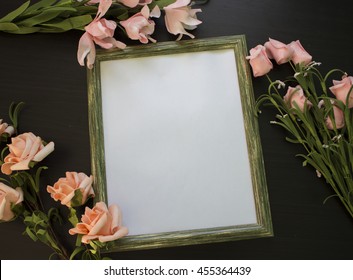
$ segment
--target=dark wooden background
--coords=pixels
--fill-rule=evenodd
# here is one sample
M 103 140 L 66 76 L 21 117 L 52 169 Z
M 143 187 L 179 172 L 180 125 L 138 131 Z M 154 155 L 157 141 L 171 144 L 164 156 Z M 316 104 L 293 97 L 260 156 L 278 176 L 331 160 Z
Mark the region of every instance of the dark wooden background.
M 285 142 L 283 130 L 268 123 L 274 119 L 274 111 L 264 110 L 259 120 L 275 237 L 232 242 L 110 254 L 109 256 L 116 259 L 353 259 L 353 220 L 334 197 L 323 204 L 323 200 L 332 194 L 330 187 L 321 179 L 317 178 L 314 169 L 302 166 L 301 160 L 294 156 L 302 150 L 299 146 Z M 77 43 L 83 32 L 74 31 L 61 34 L 49 34 L 15 35 L 0 33 L 0 116 L 8 121 L 7 113 L 8 107 L 12 101 L 24 101 L 26 105 L 20 117 L 20 132 L 31 131 L 47 141 L 55 141 L 56 151 L 43 162 L 49 167 L 43 178 L 43 186 L 53 183 L 68 170 L 82 171 L 90 174 L 90 156 L 87 114 L 87 102 L 86 69 L 78 65 L 76 58 Z M 287 43 L 298 38 L 315 59 L 323 63 L 321 68 L 324 72 L 334 68 L 340 68 L 353 75 L 353 2 L 349 0 L 335 1 L 315 1 L 299 0 L 295 1 L 255 0 L 212 0 L 202 7 L 203 12 L 198 15 L 204 23 L 193 33 L 199 38 L 241 34 L 246 34 L 248 49 L 266 41 L 270 37 Z M 47 259 L 52 251 L 40 243 L 35 243 L 26 236 L 21 235 L 24 228 L 20 220 L 0 224 L 0 259 Z M 0 0 L 0 17 L 18 6 L 25 0 Z M 161 23 L 157 29 L 154 37 L 160 41 L 175 40 L 174 36 L 169 35 Z M 267 84 L 264 79 L 255 79 L 253 83 L 256 97 L 266 89 Z M 62 238 L 68 245 L 72 244 L 72 238 L 68 236 L 65 225 L 61 231 Z M 54 205 L 47 194 L 43 192 L 47 206 Z M 275 73 L 283 73 L 275 69 Z

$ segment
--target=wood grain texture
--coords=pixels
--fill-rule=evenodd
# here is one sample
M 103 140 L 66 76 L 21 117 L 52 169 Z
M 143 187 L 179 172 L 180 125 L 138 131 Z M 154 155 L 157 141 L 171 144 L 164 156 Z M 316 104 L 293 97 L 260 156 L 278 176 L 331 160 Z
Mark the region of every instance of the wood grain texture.
M 353 259 L 353 221 L 336 198 L 323 202 L 333 192 L 325 181 L 316 177 L 315 170 L 302 166 L 302 161 L 294 156 L 303 150 L 298 146 L 285 142 L 285 133 L 280 128 L 271 126 L 269 122 L 274 119 L 275 111 L 263 107 L 259 120 L 259 126 L 275 237 L 138 251 L 108 253 L 109 257 L 116 259 Z M 8 122 L 7 111 L 11 102 L 25 101 L 26 105 L 20 117 L 20 132 L 32 131 L 47 141 L 55 141 L 56 151 L 43 162 L 49 167 L 42 179 L 43 197 L 47 196 L 45 186 L 53 183 L 67 171 L 91 172 L 90 157 L 87 86 L 86 69 L 79 66 L 76 60 L 77 43 L 82 33 L 77 31 L 60 34 L 48 34 L 18 35 L 0 33 L 0 117 Z M 321 68 L 324 73 L 333 68 L 341 68 L 349 74 L 353 74 L 353 41 L 352 34 L 353 18 L 351 14 L 353 3 L 349 0 L 342 0 L 340 4 L 330 1 L 290 1 L 260 0 L 248 1 L 210 0 L 198 17 L 204 22 L 192 33 L 199 39 L 240 34 L 246 35 L 248 49 L 267 41 L 269 37 L 288 43 L 297 38 L 316 60 L 322 62 Z M 47 259 L 51 252 L 49 248 L 22 235 L 24 228 L 20 221 L 0 225 L 0 259 Z M 167 34 L 160 18 L 154 36 L 159 42 L 175 40 L 175 36 Z M 23 0 L 2 0 L 0 6 L 0 17 L 20 5 Z M 257 97 L 268 87 L 266 79 L 253 79 L 254 92 Z M 68 247 L 73 246 L 75 240 L 66 233 L 70 226 L 65 223 L 61 229 L 61 237 Z M 271 74 L 273 78 L 282 78 L 292 72 L 284 65 L 275 68 Z M 45 206 L 57 205 L 50 198 L 45 197 Z M 137 44 L 126 40 L 127 45 Z M 67 213 L 63 207 L 62 214 Z

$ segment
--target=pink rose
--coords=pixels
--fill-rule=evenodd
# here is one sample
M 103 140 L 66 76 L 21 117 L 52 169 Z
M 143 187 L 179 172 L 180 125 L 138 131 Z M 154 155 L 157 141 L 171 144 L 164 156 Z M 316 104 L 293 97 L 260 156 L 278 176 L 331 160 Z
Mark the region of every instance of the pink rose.
M 282 64 L 288 62 L 292 57 L 294 50 L 285 44 L 279 41 L 269 38 L 269 41 L 264 44 L 267 54 L 270 59 L 274 58 L 277 64 Z
M 297 105 L 302 112 L 304 112 L 304 107 L 306 103 L 309 109 L 312 105 L 312 103 L 311 102 L 307 100 L 302 89 L 298 84 L 295 88 L 289 86 L 286 94 L 284 97 L 284 101 L 287 103 L 290 108 L 295 108 L 294 104 L 298 104 Z
M 9 175 L 16 170 L 29 170 L 29 164 L 31 161 L 38 162 L 42 161 L 49 154 L 54 151 L 54 144 L 55 143 L 51 142 L 44 146 L 40 137 L 34 135 L 34 134 L 30 132 L 28 133 L 24 133 L 16 137 L 12 138 L 12 144 L 8 145 L 10 153 L 5 157 L 3 165 L 1 166 L 1 170 L 4 174 Z
M 81 222 L 77 224 L 75 228 L 70 229 L 69 232 L 71 235 L 78 234 L 82 234 L 82 242 L 87 244 L 91 240 L 95 240 L 97 239 L 101 242 L 106 242 L 115 240 L 123 237 L 128 234 L 128 229 L 122 225 L 122 221 L 121 212 L 117 205 L 112 205 L 108 208 L 104 202 L 99 202 L 91 209 L 86 206 L 84 215 L 82 215 Z
M 87 66 L 89 69 L 93 68 L 96 52 L 94 43 L 95 43 L 105 49 L 109 49 L 117 47 L 122 49 L 127 46 L 123 43 L 114 39 L 113 36 L 117 25 L 115 21 L 103 19 L 102 18 L 108 10 L 112 3 L 112 0 L 101 0 L 99 3 L 97 15 L 95 19 L 91 23 L 85 27 L 86 32 L 82 36 L 79 41 L 77 56 L 78 61 L 81 66 L 84 66 L 84 61 L 87 56 Z
M 82 205 L 86 202 L 88 198 L 94 196 L 94 192 L 92 186 L 93 180 L 92 176 L 88 177 L 85 173 L 70 172 L 66 172 L 66 177 L 59 178 L 59 180 L 52 186 L 47 185 L 47 190 L 51 195 L 52 198 L 56 201 L 60 200 L 62 204 L 68 206 L 66 207 L 71 207 L 72 201 L 74 199 L 76 190 L 79 189 L 82 195 L 82 198 L 79 205 L 73 205 L 78 206 Z
M 164 6 L 165 16 L 165 21 L 166 27 L 169 33 L 175 35 L 179 34 L 177 40 L 180 40 L 184 34 L 189 36 L 189 37 L 193 38 L 196 37 L 188 32 L 184 29 L 191 30 L 195 29 L 198 25 L 202 23 L 202 21 L 198 20 L 196 16 L 196 12 L 201 12 L 201 9 L 193 9 L 189 6 L 190 0 L 177 0 L 177 1 L 165 7 Z
M 334 86 L 330 87 L 331 92 L 336 96 L 336 98 L 346 104 L 347 96 L 350 93 L 348 100 L 348 107 L 351 108 L 353 107 L 353 93 L 351 90 L 353 83 L 353 77 L 349 76 L 343 76 L 341 81 L 333 80 L 333 82 Z
M 137 13 L 128 19 L 124 21 L 120 21 L 120 23 L 125 29 L 129 38 L 133 40 L 138 40 L 142 43 L 146 44 L 149 40 L 153 42 L 157 41 L 150 37 L 151 34 L 153 34 L 155 27 L 155 23 L 153 20 L 149 20 L 150 15 L 150 11 L 147 5 L 141 9 L 141 12 Z
M 14 127 L 10 126 L 6 123 L 2 122 L 2 119 L 0 119 L 0 135 L 4 134 L 2 133 L 6 133 L 10 136 L 15 132 L 14 129 Z
M 252 68 L 253 73 L 254 77 L 257 77 L 262 76 L 266 74 L 273 68 L 273 64 L 272 63 L 269 59 L 266 52 L 265 47 L 261 45 L 257 45 L 256 47 L 251 49 L 250 52 L 250 56 L 247 56 L 246 59 L 249 59 L 249 62 Z
M 334 119 L 336 127 L 336 129 L 340 129 L 340 128 L 344 127 L 345 123 L 344 116 L 344 114 L 342 110 L 336 106 L 333 106 Z M 334 129 L 334 125 L 332 120 L 330 116 L 326 119 L 325 123 L 328 129 L 332 130 Z
M 3 221 L 9 221 L 14 218 L 15 214 L 11 211 L 11 206 L 14 205 L 21 203 L 23 200 L 23 192 L 21 188 L 19 187 L 15 189 L 12 188 L 0 182 L 0 220 Z
M 299 40 L 295 41 L 292 41 L 289 45 L 289 47 L 291 47 L 293 51 L 293 54 L 291 60 L 292 60 L 294 64 L 302 63 L 305 65 L 309 64 L 312 60 L 312 56 L 304 49 Z

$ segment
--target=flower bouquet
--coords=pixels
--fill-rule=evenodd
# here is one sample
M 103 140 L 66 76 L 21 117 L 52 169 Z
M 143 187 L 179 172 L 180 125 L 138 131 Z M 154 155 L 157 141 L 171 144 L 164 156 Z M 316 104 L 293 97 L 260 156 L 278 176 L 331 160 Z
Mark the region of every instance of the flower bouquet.
M 251 49 L 248 58 L 254 77 L 267 76 L 269 83 L 267 91 L 258 98 L 255 111 L 260 112 L 260 106 L 265 105 L 274 107 L 277 112 L 276 119 L 270 123 L 283 127 L 288 134 L 285 138 L 288 142 L 301 145 L 305 152 L 297 155 L 303 159 L 303 166 L 309 165 L 313 167 L 318 177 L 323 177 L 332 188 L 334 193 L 331 197 L 338 197 L 349 214 L 353 217 L 353 113 L 351 109 L 353 105 L 353 96 L 352 92 L 353 78 L 343 71 L 334 69 L 323 75 L 319 69 L 320 63 L 312 61 L 312 56 L 304 49 L 299 40 L 286 44 L 270 38 L 264 45 L 259 45 Z M 282 80 L 272 81 L 268 74 L 273 68 L 272 59 L 279 65 L 288 63 L 293 70 L 294 74 Z
M 195 4 L 205 4 L 208 0 L 195 1 L 187 0 L 42 0 L 31 5 L 29 0 L 16 9 L 0 19 L 0 31 L 16 34 L 26 34 L 39 32 L 44 33 L 54 33 L 65 32 L 71 30 L 80 30 L 85 31 L 79 42 L 77 57 L 79 64 L 83 66 L 87 60 L 86 64 L 88 68 L 92 68 L 94 63 L 96 51 L 95 44 L 105 49 L 110 49 L 115 48 L 124 49 L 126 44 L 114 38 L 114 33 L 118 26 L 126 37 L 132 40 L 137 40 L 144 44 L 157 41 L 151 35 L 154 33 L 156 24 L 153 18 L 159 18 L 163 10 L 165 14 L 165 24 L 168 32 L 174 35 L 178 35 L 177 40 L 180 40 L 184 34 L 194 39 L 194 36 L 186 30 L 194 30 L 202 22 L 197 19 L 197 14 L 202 9 L 192 9 L 191 6 Z
M 25 225 L 24 234 L 28 236 L 34 241 L 40 241 L 53 249 L 52 257 L 56 256 L 61 259 L 72 259 L 79 256 L 83 259 L 102 259 L 100 249 L 106 247 L 108 242 L 125 236 L 128 232 L 127 228 L 122 225 L 121 211 L 117 205 L 108 206 L 103 202 L 97 202 L 93 208 L 88 207 L 89 199 L 95 196 L 92 186 L 93 178 L 81 172 L 66 172 L 65 177 L 60 178 L 52 186 L 48 185 L 46 190 L 55 201 L 59 201 L 65 206 L 66 210 L 60 211 L 58 206 L 47 209 L 43 204 L 41 180 L 41 173 L 48 168 L 39 164 L 54 150 L 54 142 L 46 143 L 39 137 L 30 132 L 18 134 L 18 114 L 24 103 L 10 106 L 9 115 L 12 125 L 0 121 L 0 132 L 2 149 L 0 163 L 2 172 L 6 177 L 0 177 L 0 222 L 8 222 L 17 218 L 22 219 Z M 78 236 L 75 249 L 70 252 L 62 243 L 55 229 L 55 225 L 63 225 L 65 218 L 72 225 L 69 234 Z M 80 221 L 76 212 L 81 210 L 82 206 L 86 206 Z M 11 139 L 11 144 L 6 143 Z

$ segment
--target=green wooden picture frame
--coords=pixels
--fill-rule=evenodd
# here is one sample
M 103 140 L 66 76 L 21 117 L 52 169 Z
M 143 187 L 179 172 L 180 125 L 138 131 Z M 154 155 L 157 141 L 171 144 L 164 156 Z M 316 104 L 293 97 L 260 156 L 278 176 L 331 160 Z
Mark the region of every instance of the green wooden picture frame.
M 133 233 L 110 244 L 109 251 L 137 250 L 188 245 L 272 236 L 273 232 L 263 159 L 257 120 L 254 113 L 254 99 L 248 63 L 245 58 L 247 53 L 245 35 L 160 43 L 128 47 L 123 50 L 98 52 L 94 68 L 88 71 L 89 128 L 90 134 L 92 171 L 97 201 L 120 204 L 124 218 L 123 224 L 129 223 Z M 197 139 L 190 151 L 184 152 L 188 147 L 187 137 Z M 163 150 L 156 153 L 148 152 L 162 146 Z M 178 152 L 174 155 L 174 143 L 182 145 L 175 148 Z M 145 151 L 148 155 L 141 158 L 140 151 Z M 160 180 L 156 168 L 165 178 Z M 134 201 L 133 208 L 129 204 L 129 198 Z M 142 185 L 135 190 L 133 184 Z M 165 152 L 164 147 L 173 147 Z M 182 158 L 181 168 L 177 163 Z M 163 138 L 170 139 L 165 144 Z M 134 216 L 134 208 L 139 214 Z M 195 157 L 189 160 L 190 153 Z M 148 80 L 142 80 L 146 74 Z M 137 228 L 141 223 L 143 229 Z M 141 164 L 147 159 L 146 165 Z M 183 224 L 179 229 L 177 224 Z

